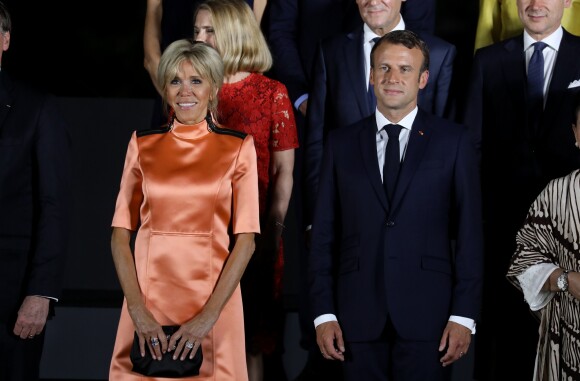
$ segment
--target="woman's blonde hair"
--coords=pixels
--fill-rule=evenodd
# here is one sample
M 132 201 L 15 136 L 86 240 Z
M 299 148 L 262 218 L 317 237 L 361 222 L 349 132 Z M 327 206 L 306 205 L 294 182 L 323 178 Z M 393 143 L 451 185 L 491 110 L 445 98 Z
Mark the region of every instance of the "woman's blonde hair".
M 173 42 L 166 48 L 161 57 L 158 68 L 157 81 L 158 86 L 161 90 L 163 100 L 164 108 L 167 112 L 167 100 L 166 93 L 167 87 L 173 79 L 175 79 L 182 63 L 186 61 L 190 63 L 202 79 L 209 81 L 211 88 L 211 96 L 208 103 L 208 109 L 213 115 L 217 115 L 217 109 L 218 103 L 217 94 L 222 87 L 224 76 L 224 69 L 222 60 L 219 54 L 214 48 L 207 44 L 202 42 L 193 42 L 185 39 L 181 39 Z
M 242 71 L 264 73 L 272 67 L 272 57 L 267 43 L 253 12 L 247 3 L 242 0 L 207 0 L 199 5 L 195 13 L 194 20 L 200 10 L 207 10 L 212 15 L 212 25 L 215 32 L 215 42 L 216 48 L 222 57 L 224 64 L 224 72 L 226 76 Z

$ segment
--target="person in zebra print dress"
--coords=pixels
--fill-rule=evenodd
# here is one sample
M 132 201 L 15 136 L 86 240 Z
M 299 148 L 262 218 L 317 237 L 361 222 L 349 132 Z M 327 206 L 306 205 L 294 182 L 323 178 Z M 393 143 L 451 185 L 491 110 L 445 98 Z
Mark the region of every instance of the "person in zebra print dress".
M 508 281 L 521 290 L 530 308 L 540 319 L 539 337 L 534 374 L 534 381 L 580 380 L 580 169 L 576 169 L 566 176 L 552 180 L 545 188 L 530 207 L 529 212 L 523 225 L 516 237 L 517 248 L 512 258 L 507 275 Z M 573 130 L 576 140 L 576 146 L 580 147 L 580 92 L 576 97 Z

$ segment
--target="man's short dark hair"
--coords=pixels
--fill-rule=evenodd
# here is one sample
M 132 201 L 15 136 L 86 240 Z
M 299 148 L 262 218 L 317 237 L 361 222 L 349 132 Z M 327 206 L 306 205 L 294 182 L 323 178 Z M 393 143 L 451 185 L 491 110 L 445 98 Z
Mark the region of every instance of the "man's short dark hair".
M 423 63 L 420 69 L 420 73 L 421 73 L 429 69 L 429 50 L 425 42 L 415 33 L 409 30 L 396 30 L 388 33 L 381 37 L 374 45 L 371 51 L 370 59 L 371 61 L 371 67 L 374 67 L 374 52 L 380 45 L 386 43 L 396 45 L 402 45 L 409 49 L 419 48 L 423 55 Z

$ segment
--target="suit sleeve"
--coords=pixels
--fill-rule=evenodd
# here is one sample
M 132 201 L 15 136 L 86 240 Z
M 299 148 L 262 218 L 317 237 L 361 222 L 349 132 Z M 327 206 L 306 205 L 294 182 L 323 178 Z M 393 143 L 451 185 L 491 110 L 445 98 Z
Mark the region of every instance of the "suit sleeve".
M 270 47 L 274 58 L 275 66 L 275 72 L 278 79 L 286 85 L 293 104 L 301 96 L 308 93 L 308 89 L 307 78 L 305 70 L 310 70 L 310 68 L 303 68 L 298 45 L 298 30 L 299 12 L 297 0 L 272 0 L 270 10 L 270 22 L 269 35 Z
M 334 305 L 333 264 L 332 247 L 334 247 L 336 218 L 338 212 L 338 196 L 336 190 L 334 164 L 331 138 L 325 146 L 322 162 L 319 190 L 314 213 L 311 247 L 308 266 L 310 299 L 310 309 L 312 313 L 312 320 L 323 314 L 336 314 Z
M 464 130 L 459 140 L 455 163 L 454 186 L 454 196 L 457 225 L 457 234 L 455 262 L 456 277 L 453 300 L 452 315 L 468 317 L 477 320 L 479 315 L 482 297 L 483 275 L 483 234 L 480 178 L 478 169 L 476 152 L 472 141 L 467 130 Z
M 305 141 L 306 145 L 305 150 L 305 169 L 306 201 L 305 216 L 307 224 L 312 221 L 312 213 L 318 188 L 318 180 L 322 158 L 325 126 L 327 85 L 324 51 L 321 44 L 319 42 L 314 63 L 313 80 L 309 101 L 307 115 L 306 136 Z
M 402 7 L 401 11 L 405 24 L 405 28 L 416 32 L 426 32 L 431 34 L 435 34 L 436 18 L 436 0 L 407 0 L 402 3 Z
M 434 99 L 434 108 L 433 113 L 438 116 L 443 117 L 447 116 L 447 113 L 449 106 L 448 104 L 452 85 L 454 61 L 457 53 L 456 47 L 450 43 L 445 52 L 441 65 L 439 73 L 437 77 L 436 88 Z
M 38 190 L 37 201 L 39 205 L 39 211 L 38 222 L 35 228 L 35 234 L 31 272 L 28 284 L 27 294 L 59 298 L 61 290 L 66 256 L 68 245 L 72 208 L 72 160 L 70 136 L 67 130 L 68 126 L 59 111 L 53 97 L 48 97 L 42 105 L 38 120 L 37 133 L 35 145 L 35 158 L 38 171 Z
M 480 53 L 476 53 L 473 63 L 463 116 L 460 118 L 463 124 L 467 125 L 468 129 L 469 129 L 479 157 L 481 157 L 482 141 L 483 98 L 483 67 L 481 61 L 481 57 Z

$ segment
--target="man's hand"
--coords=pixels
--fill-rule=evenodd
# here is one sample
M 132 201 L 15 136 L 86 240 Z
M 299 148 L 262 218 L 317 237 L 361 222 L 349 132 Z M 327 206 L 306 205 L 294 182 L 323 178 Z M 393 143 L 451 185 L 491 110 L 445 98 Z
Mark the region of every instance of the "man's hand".
M 345 348 L 341 330 L 337 321 L 330 321 L 320 324 L 316 328 L 317 343 L 321 351 L 322 356 L 326 359 L 344 361 L 344 356 Z
M 50 299 L 38 296 L 26 296 L 21 305 L 13 331 L 13 333 L 23 339 L 32 339 L 43 331 L 48 315 Z
M 306 117 L 308 103 L 307 100 L 305 100 L 299 105 L 298 109 L 304 117 L 305 115 Z
M 456 361 L 466 354 L 468 351 L 471 340 L 471 330 L 464 326 L 455 322 L 449 321 L 444 331 L 440 342 L 439 351 L 443 351 L 447 346 L 447 350 L 440 361 L 444 367 L 449 365 Z

